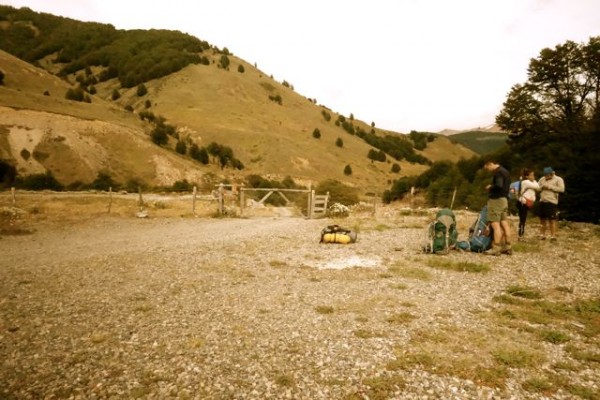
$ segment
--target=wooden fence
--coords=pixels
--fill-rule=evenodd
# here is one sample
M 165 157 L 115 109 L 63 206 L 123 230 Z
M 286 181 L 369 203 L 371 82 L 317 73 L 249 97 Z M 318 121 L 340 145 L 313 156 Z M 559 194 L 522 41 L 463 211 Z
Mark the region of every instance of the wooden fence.
M 249 192 L 265 192 L 264 196 L 256 203 L 263 204 L 271 195 L 276 194 L 282 197 L 286 205 L 293 204 L 285 193 L 303 193 L 306 195 L 307 207 L 306 217 L 311 219 L 325 216 L 327 212 L 327 205 L 329 198 L 329 193 L 322 195 L 316 195 L 314 189 L 256 188 L 247 188 L 242 185 L 226 184 L 218 184 L 210 194 L 200 194 L 194 185 L 191 195 L 187 194 L 180 195 L 179 199 L 187 198 L 191 199 L 191 210 L 194 215 L 196 214 L 196 205 L 198 201 L 203 201 L 216 202 L 219 215 L 226 215 L 226 203 L 239 208 L 241 216 L 247 206 L 246 202 Z M 142 217 L 147 215 L 146 202 L 141 188 L 138 188 L 137 198 L 138 216 Z M 54 192 L 53 196 L 77 197 L 80 196 L 98 196 L 99 192 Z M 100 192 L 100 195 L 107 195 L 107 212 L 111 213 L 115 194 L 110 187 L 108 192 Z M 17 206 L 17 194 L 15 188 L 11 188 L 10 196 L 10 202 L 14 208 Z M 18 194 L 26 196 L 43 194 L 43 192 L 26 192 Z

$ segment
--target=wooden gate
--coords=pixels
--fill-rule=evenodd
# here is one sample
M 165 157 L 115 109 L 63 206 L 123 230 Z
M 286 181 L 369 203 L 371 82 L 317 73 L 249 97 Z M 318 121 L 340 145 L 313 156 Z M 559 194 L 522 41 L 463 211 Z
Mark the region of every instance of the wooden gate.
M 329 198 L 329 192 L 325 195 L 316 195 L 314 190 L 310 189 L 296 189 L 274 188 L 250 188 L 240 187 L 239 191 L 240 205 L 240 215 L 243 215 L 246 199 L 246 192 L 254 191 L 257 192 L 267 192 L 257 203 L 263 204 L 272 194 L 276 193 L 281 196 L 287 205 L 291 202 L 286 196 L 285 193 L 306 193 L 307 197 L 307 218 L 311 219 L 314 218 L 323 217 L 326 215 L 328 198 Z

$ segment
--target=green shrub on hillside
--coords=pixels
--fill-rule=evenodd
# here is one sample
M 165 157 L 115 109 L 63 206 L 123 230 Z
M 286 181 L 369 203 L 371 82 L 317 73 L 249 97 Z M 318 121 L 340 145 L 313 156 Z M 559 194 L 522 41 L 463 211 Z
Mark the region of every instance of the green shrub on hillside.
M 163 127 L 157 126 L 152 130 L 151 134 L 151 138 L 152 142 L 160 146 L 166 145 L 168 142 L 168 136 L 165 129 Z
M 341 138 L 337 138 L 336 141 L 336 146 L 342 148 L 343 148 L 344 144 L 342 139 Z
M 209 155 L 205 147 L 200 147 L 195 143 L 193 143 L 193 144 L 189 146 L 189 156 L 193 159 L 205 165 L 209 164 Z
M 344 172 L 344 175 L 348 176 L 352 175 L 352 171 L 353 172 L 351 167 L 348 163 L 348 165 L 346 165 L 343 172 Z
M 59 182 L 56 179 L 50 171 L 45 172 L 47 173 L 42 173 L 29 175 L 22 177 L 17 177 L 15 181 L 15 186 L 23 189 L 30 190 L 49 190 L 60 191 L 64 190 L 64 186 Z
M 319 139 L 321 137 L 321 133 L 319 129 L 317 128 L 314 129 L 312 134 L 313 138 Z
M 329 192 L 330 196 L 330 203 L 340 203 L 344 205 L 349 206 L 355 204 L 359 202 L 358 189 L 351 187 L 333 179 L 330 179 L 320 182 L 319 182 L 315 190 L 318 193 L 325 193 Z
M 381 150 L 370 149 L 367 155 L 367 156 L 372 162 L 375 161 L 385 162 L 387 158 L 385 153 Z
M 148 93 L 147 87 L 143 84 L 139 84 L 137 87 L 136 93 L 138 97 L 141 97 Z
M 186 141 L 178 140 L 175 147 L 175 151 L 180 154 L 185 155 L 187 152 L 187 146 L 185 142 Z
M 269 99 L 274 102 L 279 103 L 277 104 L 282 105 L 282 99 L 281 95 L 277 94 L 275 95 L 269 95 Z
M 65 94 L 65 98 L 68 100 L 72 100 L 76 101 L 83 102 L 85 98 L 85 94 L 82 88 L 80 87 L 76 87 L 78 88 L 69 88 Z
M 226 54 L 222 55 L 219 61 L 219 66 L 224 69 L 228 69 L 230 62 L 230 61 Z

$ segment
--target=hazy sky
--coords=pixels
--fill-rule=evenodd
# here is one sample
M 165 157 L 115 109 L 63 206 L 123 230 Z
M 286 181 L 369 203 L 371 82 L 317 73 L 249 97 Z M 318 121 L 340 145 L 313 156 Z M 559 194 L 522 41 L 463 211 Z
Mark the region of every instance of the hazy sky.
M 280 82 L 286 80 L 300 93 L 346 116 L 352 113 L 357 118 L 382 128 L 403 132 L 414 130 L 436 132 L 443 129 L 464 129 L 490 125 L 500 110 L 511 86 L 525 81 L 529 60 L 538 56 L 542 48 L 552 48 L 569 40 L 586 44 L 591 36 L 600 36 L 600 0 L 253 0 L 150 0 L 144 1 L 112 0 L 0 0 L 0 3 L 82 20 L 109 23 L 120 29 L 170 29 L 185 32 L 220 48 L 227 47 L 233 54 L 257 66 Z

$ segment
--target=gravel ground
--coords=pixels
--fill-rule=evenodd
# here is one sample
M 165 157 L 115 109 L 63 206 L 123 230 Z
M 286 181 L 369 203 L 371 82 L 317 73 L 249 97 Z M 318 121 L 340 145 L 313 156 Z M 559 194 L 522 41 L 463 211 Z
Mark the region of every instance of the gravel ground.
M 512 256 L 493 257 L 456 251 L 444 256 L 422 254 L 419 250 L 429 216 L 412 216 L 381 210 L 379 217 L 361 216 L 338 222 L 359 231 L 357 243 L 346 245 L 318 244 L 321 229 L 335 221 L 272 217 L 237 219 L 100 217 L 60 223 L 45 221 L 24 226 L 31 234 L 0 236 L 0 399 L 119 399 L 123 398 L 258 399 L 544 399 L 600 398 L 600 348 L 596 331 L 589 334 L 588 324 L 599 326 L 600 310 L 592 310 L 592 319 L 515 323 L 497 300 L 512 284 L 538 288 L 546 300 L 569 302 L 600 297 L 600 237 L 596 226 L 571 224 L 563 228 L 557 245 L 528 236 Z M 542 341 L 536 339 L 541 327 L 568 333 L 569 341 Z M 512 345 L 527 356 L 520 365 L 501 356 Z M 461 272 L 446 267 L 466 264 L 491 268 L 487 273 Z M 464 213 L 457 216 L 464 228 L 476 217 Z M 500 375 L 487 380 L 481 372 L 488 369 Z M 430 356 L 411 363 L 418 354 Z

